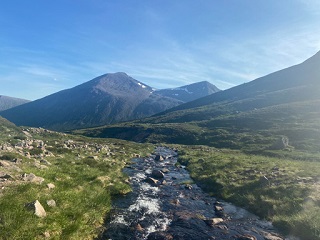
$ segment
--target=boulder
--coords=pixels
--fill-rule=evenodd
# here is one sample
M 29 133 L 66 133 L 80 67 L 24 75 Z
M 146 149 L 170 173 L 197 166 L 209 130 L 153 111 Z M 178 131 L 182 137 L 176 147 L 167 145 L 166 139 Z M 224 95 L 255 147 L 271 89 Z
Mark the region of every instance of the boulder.
M 146 182 L 152 185 L 157 185 L 158 184 L 158 180 L 155 179 L 151 177 L 148 177 L 143 181 Z
M 151 174 L 151 177 L 159 179 L 164 178 L 164 173 L 162 171 L 158 170 L 153 170 Z
M 212 226 L 220 223 L 224 221 L 222 218 L 207 218 L 209 219 L 205 219 L 204 221 L 207 225 Z
M 28 203 L 24 206 L 28 207 L 26 208 L 34 212 L 35 215 L 42 218 L 45 217 L 46 217 L 46 212 L 45 210 L 38 200 L 33 201 L 35 202 Z
M 157 154 L 155 158 L 156 161 L 163 161 L 164 159 L 165 158 L 161 155 Z
M 41 184 L 44 180 L 44 178 L 36 176 L 36 175 L 32 173 L 28 174 L 25 173 L 24 175 L 23 173 L 22 177 L 23 181 L 31 182 Z
M 164 167 L 161 171 L 164 173 L 166 173 L 170 172 L 169 169 L 165 168 Z

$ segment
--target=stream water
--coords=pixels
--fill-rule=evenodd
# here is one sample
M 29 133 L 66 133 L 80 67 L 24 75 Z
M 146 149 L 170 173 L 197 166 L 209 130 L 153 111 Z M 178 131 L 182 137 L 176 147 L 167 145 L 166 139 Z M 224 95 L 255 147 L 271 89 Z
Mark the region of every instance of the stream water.
M 196 184 L 191 184 L 192 181 L 188 172 L 183 166 L 176 167 L 178 155 L 174 150 L 162 147 L 158 147 L 155 151 L 155 154 L 146 158 L 137 158 L 133 160 L 133 164 L 124 170 L 126 174 L 130 177 L 130 181 L 133 191 L 124 197 L 117 200 L 114 204 L 114 208 L 106 225 L 106 230 L 103 234 L 100 239 L 125 240 L 140 240 L 144 239 L 153 240 L 179 239 L 192 240 L 212 239 L 265 240 L 275 240 L 286 239 L 279 235 L 269 222 L 260 220 L 259 218 L 243 209 L 225 202 L 219 201 L 203 192 Z M 163 160 L 158 158 L 162 156 Z

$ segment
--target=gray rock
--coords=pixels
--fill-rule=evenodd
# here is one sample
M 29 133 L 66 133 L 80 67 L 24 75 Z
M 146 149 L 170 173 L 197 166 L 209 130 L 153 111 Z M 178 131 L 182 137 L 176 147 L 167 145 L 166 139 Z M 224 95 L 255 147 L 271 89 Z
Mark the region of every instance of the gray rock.
M 38 200 L 33 201 L 35 202 L 27 203 L 26 206 L 29 210 L 33 211 L 36 216 L 41 217 L 41 218 L 46 217 L 46 212 L 45 210 Z
M 56 186 L 52 183 L 48 183 L 47 186 L 49 190 L 56 188 L 54 187 Z
M 169 169 L 165 168 L 164 167 L 161 171 L 164 173 L 166 173 L 170 172 Z
M 151 177 L 149 177 L 144 180 L 144 181 L 152 185 L 157 185 L 158 184 L 158 180 L 155 179 Z
M 212 226 L 220 223 L 224 221 L 222 218 L 209 218 L 204 220 L 207 225 Z
M 23 177 L 23 181 L 25 181 L 35 183 L 41 184 L 44 180 L 44 178 L 36 176 L 36 175 L 32 173 L 28 174 L 24 173 L 26 174 L 23 174 L 22 179 Z
M 164 157 L 160 155 L 156 155 L 155 160 L 158 161 L 163 161 L 164 159 Z
M 51 199 L 52 200 L 47 200 L 46 202 L 49 207 L 56 207 L 56 204 L 55 200 Z

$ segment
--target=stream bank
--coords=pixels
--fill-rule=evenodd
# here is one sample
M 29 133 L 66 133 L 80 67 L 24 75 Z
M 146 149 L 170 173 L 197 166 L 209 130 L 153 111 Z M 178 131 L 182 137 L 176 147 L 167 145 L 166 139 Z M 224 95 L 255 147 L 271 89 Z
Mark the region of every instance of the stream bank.
M 106 230 L 99 239 L 126 240 L 130 239 L 135 240 L 149 239 L 147 240 L 167 240 L 171 239 L 178 240 L 186 239 L 190 240 L 209 239 L 267 240 L 279 240 L 284 239 L 269 222 L 261 220 L 256 216 L 243 209 L 222 201 L 218 201 L 214 198 L 203 192 L 197 185 L 193 183 L 187 170 L 182 166 L 177 167 L 178 154 L 172 149 L 162 147 L 158 147 L 150 157 L 133 159 L 133 164 L 124 170 L 126 174 L 130 177 L 130 183 L 133 191 L 122 198 L 119 198 L 114 204 L 114 208 L 106 225 Z

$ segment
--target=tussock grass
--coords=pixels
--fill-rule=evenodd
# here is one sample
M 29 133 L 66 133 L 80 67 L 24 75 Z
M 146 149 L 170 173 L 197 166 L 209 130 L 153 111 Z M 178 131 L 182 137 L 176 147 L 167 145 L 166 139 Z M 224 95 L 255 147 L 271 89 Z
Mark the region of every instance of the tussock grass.
M 299 236 L 303 239 L 320 239 L 320 191 L 320 161 L 309 162 L 292 159 L 277 158 L 245 154 L 239 151 L 224 150 L 206 147 L 184 146 L 180 148 L 180 163 L 187 165 L 187 169 L 191 172 L 191 177 L 203 188 L 212 195 L 222 198 L 235 204 L 243 207 L 270 221 L 286 234 L 293 234 Z M 265 176 L 269 181 L 263 181 Z

